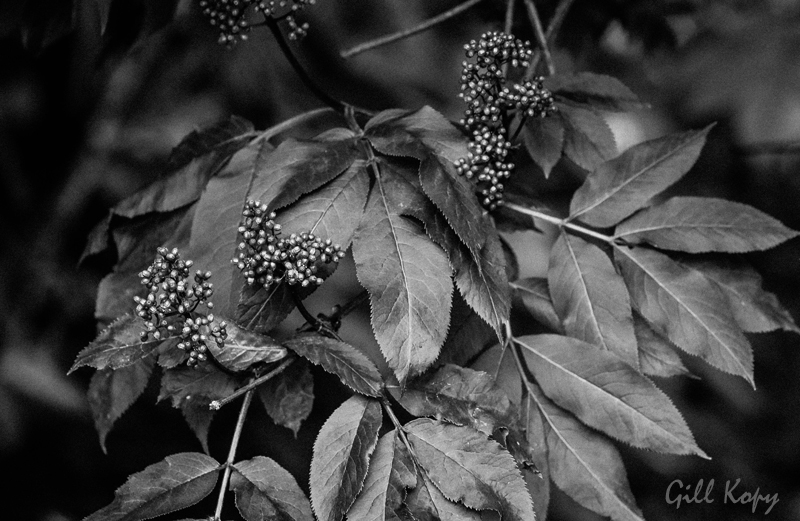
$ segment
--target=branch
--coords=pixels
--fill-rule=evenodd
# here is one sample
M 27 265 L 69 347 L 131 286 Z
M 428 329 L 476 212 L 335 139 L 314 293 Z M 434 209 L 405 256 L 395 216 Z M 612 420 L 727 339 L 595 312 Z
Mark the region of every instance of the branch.
M 451 9 L 425 21 L 414 27 L 384 36 L 355 46 L 340 52 L 341 57 L 346 59 L 362 53 L 409 37 L 424 31 L 455 16 L 480 2 L 482 0 L 468 0 Z
M 236 452 L 241 435 L 243 426 L 247 413 L 249 407 L 251 403 L 253 394 L 253 390 L 249 389 L 246 394 L 237 421 L 233 437 L 226 462 L 214 516 L 214 521 L 220 521 L 225 497 L 227 490 L 231 472 L 231 468 L 234 462 Z
M 561 227 L 566 228 L 593 238 L 598 239 L 607 243 L 614 243 L 614 237 L 603 234 L 582 226 L 573 223 L 566 220 L 512 203 L 507 202 L 503 205 L 508 209 L 546 221 Z
M 536 7 L 533 0 L 525 0 L 525 3 L 530 21 L 533 26 L 534 32 L 540 51 L 544 57 L 549 76 L 555 74 L 555 68 L 549 48 L 548 42 Z
M 514 15 L 516 4 L 516 0 L 507 0 L 506 10 L 505 14 L 504 25 L 504 34 L 512 34 L 514 19 Z M 504 62 L 501 67 L 504 76 L 506 78 L 509 66 L 509 62 Z
M 553 43 L 565 17 L 574 0 L 561 0 L 561 2 L 557 5 L 556 10 L 545 32 L 545 41 L 548 42 L 548 45 Z M 534 57 L 533 57 L 524 77 L 528 80 L 532 79 L 535 75 L 536 68 L 541 57 L 541 53 L 537 52 Z
M 218 410 L 223 406 L 244 394 L 248 393 L 263 383 L 273 378 L 285 370 L 297 358 L 294 356 L 290 356 L 277 367 L 266 374 L 255 379 L 230 395 L 220 400 L 214 400 L 209 405 L 210 410 Z

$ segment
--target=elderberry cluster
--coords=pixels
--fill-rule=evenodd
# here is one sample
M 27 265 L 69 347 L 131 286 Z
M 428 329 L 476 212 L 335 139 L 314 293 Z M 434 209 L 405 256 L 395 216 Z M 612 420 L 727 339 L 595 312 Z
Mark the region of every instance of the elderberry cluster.
M 243 210 L 243 219 L 238 230 L 244 240 L 238 244 L 239 253 L 232 261 L 242 272 L 248 285 L 256 283 L 266 286 L 284 280 L 290 285 L 299 284 L 303 287 L 322 284 L 323 280 L 316 276 L 319 263 L 337 262 L 345 255 L 340 246 L 329 239 L 324 240 L 311 233 L 292 234 L 287 238 L 280 238 L 281 225 L 274 222 L 276 216 L 274 212 L 267 212 L 267 206 L 256 201 L 248 200 Z
M 507 126 L 510 121 L 509 112 L 516 111 L 524 117 L 545 117 L 555 111 L 552 95 L 542 84 L 542 77 L 507 86 L 504 66 L 509 65 L 515 68 L 525 68 L 529 66 L 532 53 L 531 45 L 502 32 L 486 32 L 478 41 L 474 40 L 464 46 L 467 58 L 475 61 L 463 61 L 460 96 L 468 106 L 460 122 L 471 132 L 468 156 L 456 162 L 457 171 L 469 179 L 476 179 L 482 204 L 491 211 L 503 202 L 503 181 L 509 177 L 515 165 L 507 159 L 512 145 L 507 135 Z
M 251 29 L 248 19 L 248 13 L 251 7 L 265 16 L 278 20 L 286 20 L 289 27 L 288 37 L 293 40 L 301 38 L 306 35 L 308 28 L 308 23 L 299 24 L 296 20 L 295 15 L 307 6 L 315 4 L 316 0 L 272 0 L 268 1 L 248 0 L 200 0 L 199 4 L 204 15 L 212 26 L 216 27 L 220 32 L 219 43 L 227 45 L 231 45 L 240 40 L 246 40 Z
M 307 6 L 316 4 L 316 0 L 271 0 L 259 2 L 256 6 L 256 10 L 261 12 L 266 16 L 273 17 L 277 19 L 285 19 L 290 29 L 288 38 L 292 40 L 300 39 L 306 35 L 309 27 L 308 23 L 301 24 L 296 21 L 295 14 L 302 10 Z
M 169 250 L 161 246 L 157 251 L 157 257 L 150 266 L 138 274 L 142 284 L 148 288 L 148 294 L 146 298 L 135 296 L 136 313 L 145 322 L 145 329 L 141 334 L 141 341 L 158 340 L 174 337 L 179 337 L 178 348 L 188 353 L 187 365 L 193 366 L 207 359 L 207 342 L 212 339 L 219 347 L 223 346 L 227 336 L 226 323 L 223 321 L 216 325 L 213 314 L 205 314 L 196 310 L 201 305 L 210 310 L 214 304 L 208 300 L 213 294 L 213 285 L 207 281 L 212 277 L 210 272 L 197 271 L 194 276 L 194 284 L 188 282 L 190 269 L 194 263 L 190 260 L 182 260 L 177 249 Z

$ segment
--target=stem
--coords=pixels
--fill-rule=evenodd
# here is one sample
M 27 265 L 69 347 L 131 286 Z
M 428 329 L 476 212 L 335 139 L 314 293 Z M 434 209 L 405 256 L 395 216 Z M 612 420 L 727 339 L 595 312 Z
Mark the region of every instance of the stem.
M 548 42 L 548 45 L 553 43 L 565 17 L 574 0 L 562 0 L 557 6 L 554 14 L 550 21 L 545 33 L 545 41 Z M 525 74 L 525 79 L 529 80 L 533 78 L 541 56 L 541 53 L 536 53 L 531 62 Z
M 504 25 L 504 34 L 512 34 L 514 19 L 514 15 L 516 4 L 516 0 L 507 0 L 506 10 L 505 14 Z M 509 62 L 505 62 L 501 66 L 503 77 L 507 77 L 507 74 L 509 66 Z
M 342 341 L 341 337 L 330 327 L 312 315 L 304 305 L 301 298 L 297 294 L 295 291 L 290 289 L 291 295 L 298 310 L 311 328 L 319 333 L 337 340 Z M 303 329 L 305 325 L 300 328 Z
M 544 57 L 548 72 L 549 75 L 553 75 L 556 71 L 549 48 L 548 42 L 536 7 L 533 0 L 525 0 L 528 16 L 533 26 L 535 36 L 541 52 Z
M 507 351 L 513 339 L 512 329 L 511 328 L 510 321 L 506 320 L 504 323 L 505 337 L 504 341 L 502 342 L 501 353 L 500 357 L 498 361 L 493 375 L 495 381 L 497 380 L 499 373 L 501 367 Z
M 455 16 L 480 2 L 482 0 L 468 0 L 451 9 L 425 21 L 416 26 L 369 41 L 344 50 L 339 53 L 342 58 L 347 59 L 362 53 L 409 37 L 424 31 Z
M 527 114 L 523 114 L 520 119 L 520 122 L 516 130 L 512 136 L 511 135 L 510 141 L 513 142 L 519 135 L 526 122 L 527 118 Z
M 369 299 L 369 294 L 365 289 L 346 303 L 329 317 L 332 321 L 338 321 L 348 315 L 363 303 Z
M 277 367 L 266 374 L 255 379 L 230 395 L 220 400 L 214 400 L 209 405 L 210 410 L 218 410 L 223 406 L 229 403 L 243 394 L 249 393 L 263 383 L 275 377 L 295 361 L 296 357 L 290 356 Z M 246 396 L 245 400 L 249 399 Z
M 570 229 L 579 233 L 610 243 L 614 243 L 614 238 L 610 236 L 597 232 L 579 225 L 569 222 L 564 219 L 556 217 L 512 203 L 507 202 L 503 205 L 509 209 L 543 220 L 564 228 Z
M 237 421 L 233 437 L 226 462 L 214 517 L 214 521 L 220 521 L 226 491 L 230 477 L 231 471 L 239 441 L 241 437 L 242 430 L 248 409 L 251 403 L 254 390 L 250 389 L 246 394 Z
M 383 407 L 396 429 L 403 443 L 411 456 L 414 463 L 419 469 L 420 467 L 417 456 L 412 447 L 403 428 L 395 414 L 391 406 L 391 403 L 385 393 L 381 398 L 381 402 Z

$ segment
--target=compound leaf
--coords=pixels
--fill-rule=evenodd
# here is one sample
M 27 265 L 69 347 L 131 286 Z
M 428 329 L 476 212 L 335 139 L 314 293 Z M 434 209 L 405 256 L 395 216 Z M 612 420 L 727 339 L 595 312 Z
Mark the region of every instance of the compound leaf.
M 595 348 L 579 340 L 558 335 L 530 335 L 515 339 L 523 348 L 528 367 L 547 396 L 560 406 L 570 411 L 586 424 L 634 446 L 668 453 L 705 455 L 696 444 L 688 427 L 679 412 L 666 395 L 647 378 L 612 354 Z
M 237 508 L 246 521 L 315 521 L 309 501 L 291 474 L 270 458 L 257 456 L 249 460 L 239 462 L 234 464 L 229 488 L 235 492 Z
M 544 81 L 544 86 L 554 94 L 557 98 L 562 97 L 578 103 L 586 104 L 598 109 L 624 111 L 639 108 L 643 106 L 637 95 L 616 78 L 610 76 L 588 72 L 580 72 L 569 74 L 557 74 L 547 77 Z
M 634 313 L 634 327 L 639 350 L 639 358 L 640 368 L 643 374 L 662 377 L 683 376 L 692 376 L 671 344 L 654 330 L 641 315 Z
M 407 424 L 405 428 L 419 463 L 444 496 L 453 501 L 458 501 L 470 508 L 478 510 L 492 509 L 498 512 L 503 520 L 529 521 L 534 518 L 533 505 L 522 476 L 512 456 L 496 442 L 490 439 L 484 434 L 472 428 L 443 423 L 428 419 L 418 419 Z
M 445 339 L 449 323 L 452 294 L 451 270 L 445 253 L 429 239 L 419 224 L 401 215 L 407 212 L 414 195 L 408 197 L 408 185 L 386 162 L 381 164 L 363 217 L 353 241 L 353 250 L 358 280 L 370 293 L 371 319 L 374 332 L 382 352 L 401 383 L 410 375 L 420 373 L 434 362 Z
M 361 490 L 368 471 L 370 458 L 376 446 L 382 421 L 381 405 L 378 401 L 355 395 L 346 401 L 332 413 L 321 429 L 314 445 L 310 474 L 310 485 L 312 506 L 320 521 L 340 521 L 353 504 Z
M 551 249 L 548 272 L 548 282 L 553 304 L 567 334 L 611 352 L 633 367 L 638 367 L 637 347 L 631 314 L 631 304 L 623 279 L 617 274 L 609 257 L 599 248 L 580 238 L 562 231 Z
M 564 146 L 565 134 L 564 125 L 561 118 L 555 117 L 545 117 L 543 118 L 530 118 L 526 123 L 522 131 L 522 139 L 526 149 L 533 160 L 543 171 L 545 178 L 549 178 L 550 173 L 561 157 Z
M 268 414 L 275 423 L 290 429 L 296 437 L 301 424 L 310 415 L 313 405 L 314 393 L 314 380 L 306 360 L 297 360 L 281 373 L 258 387 L 257 393 Z
M 564 333 L 564 328 L 559 318 L 553 305 L 547 281 L 545 278 L 531 277 L 532 278 L 520 279 L 510 283 L 510 287 L 514 290 L 516 296 L 521 299 L 522 303 L 531 315 L 540 323 L 556 333 Z
M 122 415 L 138 398 L 144 392 L 155 364 L 153 357 L 148 357 L 139 360 L 132 364 L 115 370 L 111 369 L 98 370 L 91 378 L 87 396 L 102 450 L 107 453 L 105 441 L 114 424 Z
M 146 520 L 191 506 L 204 498 L 215 488 L 221 466 L 216 460 L 204 454 L 198 453 L 180 453 L 169 456 L 164 460 L 130 476 L 124 485 L 117 489 L 113 502 L 88 517 L 83 521 L 131 521 Z
M 681 260 L 681 264 L 698 271 L 718 286 L 726 297 L 738 325 L 746 332 L 765 332 L 780 329 L 800 334 L 800 330 L 789 312 L 783 307 L 774 294 L 766 291 L 762 287 L 762 279 L 756 270 L 742 261 L 724 260 L 718 259 L 714 261 L 693 259 Z
M 749 343 L 734 319 L 726 297 L 716 285 L 704 277 L 701 273 L 681 265 L 661 253 L 643 248 L 624 248 L 616 247 L 615 258 L 628 288 L 634 308 L 643 316 L 656 331 L 687 352 L 726 372 L 742 376 L 749 382 L 753 384 L 753 355 Z
M 616 154 L 617 150 L 614 136 L 606 121 L 596 112 L 590 109 L 562 103 L 558 103 L 558 116 L 561 120 L 564 128 L 564 154 L 583 169 L 590 171 Z
M 232 371 L 242 371 L 257 363 L 271 363 L 285 358 L 288 350 L 270 337 L 256 332 L 243 329 L 233 324 L 227 324 L 227 336 L 222 347 L 218 346 L 213 339 L 208 341 L 209 348 L 216 361 Z
M 99 334 L 97 338 L 81 351 L 69 371 L 70 373 L 83 366 L 90 366 L 100 370 L 105 369 L 117 369 L 131 365 L 140 360 L 153 354 L 166 339 L 142 342 L 140 334 L 144 329 L 142 322 L 136 317 L 126 314 L 113 322 Z
M 598 166 L 574 194 L 570 206 L 570 219 L 578 218 L 590 225 L 601 227 L 611 227 L 641 208 L 653 197 L 680 179 L 695 163 L 705 142 L 710 126 L 703 130 L 678 133 L 643 142 L 630 148 L 617 157 Z
M 622 458 L 610 440 L 585 426 L 572 415 L 549 400 L 535 383 L 526 380 L 525 384 L 530 397 L 540 411 L 548 452 L 548 469 L 554 483 L 582 506 L 618 521 L 645 521 L 636 504 L 628 482 Z
M 720 199 L 700 197 L 674 197 L 661 204 L 646 209 L 623 222 L 616 229 L 615 238 L 620 238 L 629 243 L 647 242 L 661 249 L 674 250 L 692 253 L 715 252 L 738 253 L 769 249 L 798 235 L 796 231 L 790 229 L 772 217 L 748 205 Z
M 401 405 L 415 416 L 432 416 L 459 425 L 467 425 L 490 436 L 496 428 L 512 426 L 516 419 L 516 414 L 506 393 L 496 385 L 493 376 L 484 372 L 448 364 L 434 372 L 410 382 L 400 400 Z
M 400 512 L 408 490 L 415 487 L 417 481 L 413 461 L 398 436 L 397 431 L 393 430 L 380 438 L 370 463 L 368 472 L 361 492 L 347 514 L 349 520 L 370 521 L 398 521 L 402 520 Z
M 364 395 L 375 397 L 379 396 L 383 387 L 383 383 L 380 373 L 373 363 L 363 353 L 353 346 L 344 342 L 316 334 L 301 334 L 285 342 L 286 346 L 299 355 L 320 366 L 326 371 L 336 376 L 346 385 L 355 391 Z

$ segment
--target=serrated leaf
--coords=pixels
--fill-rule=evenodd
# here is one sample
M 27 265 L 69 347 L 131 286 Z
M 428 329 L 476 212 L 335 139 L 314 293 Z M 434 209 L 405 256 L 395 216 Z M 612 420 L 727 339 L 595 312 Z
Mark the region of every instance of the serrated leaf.
M 548 273 L 548 284 L 554 307 L 568 335 L 616 354 L 620 359 L 637 369 L 639 363 L 633 325 L 630 300 L 623 279 L 617 274 L 609 257 L 596 246 L 576 236 L 570 235 L 562 230 L 550 253 Z
M 433 373 L 409 382 L 400 400 L 400 404 L 414 416 L 429 416 L 443 419 L 458 425 L 467 425 L 490 436 L 498 427 L 507 427 L 513 425 L 516 419 L 512 405 L 506 393 L 496 385 L 493 377 L 489 373 L 447 364 Z
M 777 329 L 799 333 L 800 330 L 788 310 L 783 307 L 775 295 L 762 289 L 762 279 L 756 270 L 742 261 L 738 261 L 717 259 L 713 261 L 693 259 L 687 259 L 680 263 L 700 272 L 719 287 L 727 298 L 736 321 L 743 330 L 749 332 L 765 332 Z
M 617 149 L 613 133 L 605 120 L 596 111 L 571 105 L 559 103 L 557 116 L 561 119 L 564 129 L 564 146 L 563 151 L 565 155 L 583 169 L 591 171 L 605 161 L 616 155 Z
M 209 454 L 208 438 L 210 426 L 217 411 L 210 409 L 209 405 L 210 399 L 199 400 L 199 399 L 183 400 L 180 406 L 183 417 L 192 432 L 193 432 L 200 443 L 205 453 Z
M 236 305 L 236 323 L 245 329 L 262 333 L 267 333 L 278 325 L 291 313 L 295 306 L 291 293 L 292 289 L 283 281 L 266 287 L 258 284 L 249 285 L 245 284 L 242 276 L 237 273 L 234 280 L 240 280 L 241 291 L 238 303 Z
M 437 362 L 442 363 L 452 363 L 458 365 L 464 365 L 484 348 L 497 341 L 496 334 L 483 319 L 466 304 L 460 294 L 456 293 L 453 299 L 453 306 L 451 314 L 451 326 Z
M 380 403 L 374 400 L 355 395 L 346 401 L 332 413 L 321 429 L 314 445 L 310 474 L 310 485 L 312 505 L 319 521 L 340 521 L 352 505 L 361 490 L 368 471 L 370 458 L 376 446 L 382 421 L 382 415 Z
M 643 248 L 624 248 L 616 247 L 615 258 L 628 288 L 633 306 L 650 324 L 658 332 L 687 352 L 726 372 L 742 376 L 753 385 L 753 355 L 749 344 L 734 319 L 727 300 L 718 287 L 709 281 L 700 273 L 680 265 L 661 253 Z
M 236 138 L 252 131 L 252 125 L 245 120 L 234 116 L 229 120 L 201 131 L 191 133 L 176 147 L 170 160 L 170 172 L 166 175 L 120 203 L 113 209 L 113 213 L 126 217 L 132 217 L 152 212 L 167 212 L 192 203 L 200 197 L 210 179 L 221 170 L 236 151 L 246 144 L 246 139 Z
M 547 77 L 544 81 L 544 86 L 558 97 L 563 97 L 575 102 L 587 104 L 600 109 L 622 111 L 640 108 L 644 105 L 639 99 L 637 95 L 616 78 L 610 76 L 588 72 L 580 72 L 569 74 L 557 74 Z
M 692 253 L 716 252 L 739 253 L 769 249 L 797 236 L 797 232 L 786 227 L 776 219 L 748 205 L 720 199 L 700 197 L 674 197 L 659 205 L 645 209 L 624 221 L 616 228 L 615 237 L 629 243 L 647 242 L 661 249 L 674 250 Z
M 643 142 L 630 148 L 617 157 L 600 165 L 589 175 L 584 183 L 574 194 L 570 206 L 570 219 L 578 218 L 590 225 L 601 227 L 611 227 L 641 208 L 653 197 L 680 179 L 695 163 L 705 142 L 710 126 L 703 130 L 678 133 Z
M 309 232 L 340 245 L 343 251 L 348 248 L 362 215 L 367 199 L 370 183 L 365 162 L 357 159 L 345 172 L 318 190 L 307 195 L 291 206 L 280 212 L 276 221 L 282 225 L 282 234 L 287 235 L 295 233 Z
M 176 337 L 167 342 L 162 343 L 157 350 L 157 362 L 159 366 L 165 369 L 171 369 L 186 362 L 189 358 L 189 353 L 183 350 L 177 348 L 177 344 L 180 343 L 180 338 Z
M 402 383 L 410 375 L 420 373 L 434 362 L 445 339 L 450 317 L 452 286 L 449 263 L 444 252 L 430 240 L 418 224 L 402 216 L 414 194 L 408 198 L 408 184 L 401 180 L 386 163 L 381 163 L 365 212 L 353 241 L 353 250 L 358 280 L 370 293 L 371 321 L 376 338 L 389 365 Z
M 230 261 L 236 256 L 239 239 L 238 229 L 247 192 L 253 178 L 258 158 L 267 152 L 269 146 L 264 143 L 246 147 L 235 154 L 222 172 L 210 180 L 196 208 L 192 224 L 189 248 L 184 254 L 184 258 L 193 259 L 196 270 L 211 271 L 213 276 L 214 292 L 210 300 L 214 305 L 214 312 L 225 317 L 233 317 L 239 295 L 240 279 L 235 277 L 239 270 Z
M 583 425 L 573 416 L 551 402 L 534 382 L 525 381 L 529 395 L 540 411 L 548 450 L 548 467 L 554 483 L 582 506 L 618 521 L 644 521 L 643 516 L 636 504 L 627 479 L 624 464 L 617 450 L 608 439 Z
M 634 313 L 634 327 L 639 350 L 639 356 L 640 368 L 643 374 L 662 377 L 683 376 L 693 376 L 685 366 L 680 357 L 669 342 L 655 331 L 642 317 Z
M 87 394 L 87 397 L 102 450 L 106 453 L 106 438 L 114 424 L 145 390 L 155 364 L 152 356 L 137 361 L 131 365 L 116 370 L 110 369 L 98 370 L 92 377 Z
M 215 360 L 231 371 L 242 371 L 257 363 L 271 363 L 285 358 L 288 353 L 286 349 L 270 337 L 256 332 L 245 330 L 233 324 L 228 324 L 226 329 L 227 335 L 223 346 L 219 347 L 213 339 L 208 342 L 209 349 Z
M 363 488 L 347 514 L 348 519 L 355 521 L 401 521 L 402 517 L 398 512 L 402 506 L 408 490 L 414 487 L 417 482 L 414 463 L 398 436 L 397 430 L 393 430 L 380 438 L 370 463 L 368 472 L 364 482 Z
M 294 202 L 302 195 L 310 192 L 330 181 L 349 168 L 358 156 L 357 140 L 351 138 L 337 141 L 320 141 L 316 140 L 300 141 L 293 139 L 288 139 L 280 144 L 275 150 L 264 156 L 259 162 L 255 179 L 247 197 L 267 205 L 270 211 L 277 210 Z
M 483 518 L 479 512 L 467 508 L 461 504 L 448 500 L 424 473 L 423 473 L 418 475 L 416 487 L 409 493 L 406 502 L 407 508 L 414 521 L 479 521 Z
M 570 411 L 586 424 L 636 447 L 677 454 L 695 454 L 706 457 L 704 452 L 697 446 L 688 427 L 679 412 L 666 395 L 644 376 L 611 353 L 601 351 L 582 341 L 558 335 L 533 335 L 516 338 L 516 342 L 523 347 L 527 366 L 547 396 L 560 406 Z
M 504 520 L 530 521 L 534 516 L 532 502 L 521 474 L 512 456 L 496 442 L 473 428 L 442 423 L 427 419 L 417 419 L 405 426 L 408 438 L 417 457 L 418 462 L 445 497 L 477 510 L 496 510 Z
M 564 328 L 559 318 L 553 305 L 547 281 L 545 278 L 532 277 L 524 279 L 521 279 L 511 282 L 510 286 L 532 316 L 539 322 L 554 332 L 559 333 L 564 333 Z
M 565 137 L 564 125 L 561 119 L 557 117 L 546 117 L 542 118 L 530 118 L 526 123 L 522 131 L 522 140 L 527 151 L 533 160 L 543 171 L 545 178 L 549 178 L 551 171 L 561 158 Z
M 296 437 L 301 424 L 310 414 L 313 406 L 314 394 L 314 380 L 306 360 L 297 360 L 288 367 L 281 373 L 258 387 L 257 393 L 268 414 L 275 423 L 290 429 Z
M 221 466 L 215 459 L 200 453 L 182 453 L 169 456 L 162 461 L 148 467 L 144 470 L 130 476 L 124 485 L 117 489 L 114 501 L 102 509 L 87 517 L 84 521 L 135 521 L 149 519 L 188 507 L 198 502 L 212 492 L 216 485 Z
M 346 385 L 355 391 L 364 395 L 375 397 L 379 396 L 383 387 L 383 381 L 377 368 L 361 351 L 349 344 L 316 334 L 301 334 L 285 342 L 286 346 L 293 351 L 316 365 L 320 366 L 326 371 L 336 376 Z
M 309 501 L 291 474 L 271 459 L 263 456 L 257 456 L 249 460 L 239 462 L 234 464 L 229 488 L 235 492 L 237 508 L 246 521 L 315 521 Z
M 207 405 L 212 401 L 226 397 L 233 393 L 240 385 L 239 379 L 223 372 L 210 363 L 205 363 L 196 367 L 185 366 L 166 370 L 161 378 L 161 386 L 158 401 L 170 398 L 173 407 L 180 408 L 186 401 L 197 401 Z
M 154 353 L 165 339 L 142 342 L 140 335 L 144 329 L 143 324 L 138 318 L 128 314 L 119 318 L 99 334 L 97 338 L 79 353 L 69 372 L 70 373 L 83 366 L 90 366 L 96 369 L 117 369 L 128 366 Z

